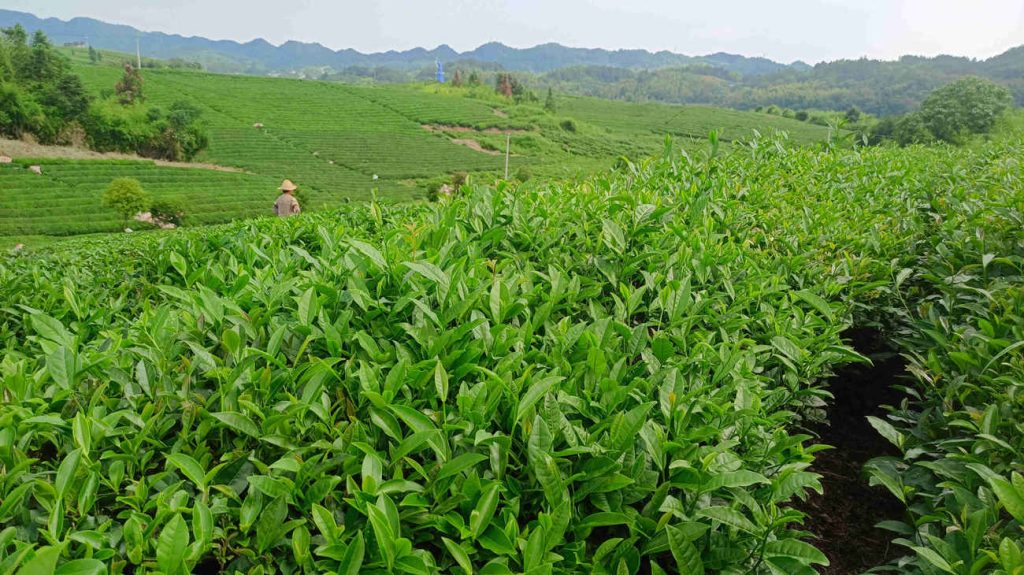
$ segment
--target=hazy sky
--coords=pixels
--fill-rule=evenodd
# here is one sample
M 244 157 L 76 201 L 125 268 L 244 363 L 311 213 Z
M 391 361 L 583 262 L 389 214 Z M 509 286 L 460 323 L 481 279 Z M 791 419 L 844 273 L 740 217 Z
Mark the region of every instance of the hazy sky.
M 665 49 L 693 55 L 724 51 L 785 61 L 800 59 L 810 62 L 864 56 L 889 59 L 905 54 L 933 55 L 943 53 L 985 58 L 1024 43 L 1024 0 L 403 0 L 0 0 L 0 8 L 26 11 L 49 17 L 87 16 L 148 30 L 247 41 L 260 36 L 276 44 L 292 39 L 320 43 L 335 49 L 352 48 L 365 52 L 448 44 L 462 52 L 494 39 L 519 48 L 551 41 L 581 47 Z

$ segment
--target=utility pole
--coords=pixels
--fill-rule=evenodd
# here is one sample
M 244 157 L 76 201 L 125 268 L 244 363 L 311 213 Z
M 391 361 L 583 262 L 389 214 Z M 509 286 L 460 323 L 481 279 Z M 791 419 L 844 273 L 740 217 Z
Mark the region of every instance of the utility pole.
M 137 37 L 137 69 L 141 70 L 142 68 L 141 55 L 140 40 L 138 36 Z
M 507 181 L 509 174 L 509 167 L 510 145 L 510 133 L 506 133 L 507 140 L 506 141 L 505 167 L 505 173 L 504 177 Z

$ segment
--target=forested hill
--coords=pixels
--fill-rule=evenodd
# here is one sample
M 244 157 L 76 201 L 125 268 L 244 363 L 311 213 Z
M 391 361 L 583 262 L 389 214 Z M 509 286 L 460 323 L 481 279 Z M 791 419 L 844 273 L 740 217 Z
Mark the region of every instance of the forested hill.
M 432 66 L 436 60 L 450 62 L 458 60 L 494 63 L 512 71 L 545 72 L 569 66 L 599 65 L 630 69 L 656 69 L 695 64 L 711 65 L 737 74 L 754 75 L 776 72 L 790 67 L 772 60 L 720 53 L 696 57 L 662 51 L 653 53 L 645 50 L 614 50 L 573 48 L 551 43 L 524 49 L 512 48 L 496 42 L 485 44 L 471 51 L 460 53 L 445 45 L 432 49 L 416 48 L 411 50 L 366 54 L 350 49 L 335 51 L 316 43 L 288 42 L 277 47 L 261 39 L 245 43 L 141 31 L 129 26 L 111 24 L 88 18 L 76 18 L 66 21 L 53 18 L 42 19 L 27 13 L 0 9 L 0 28 L 21 24 L 30 32 L 42 29 L 55 43 L 88 42 L 97 48 L 134 53 L 138 38 L 146 56 L 163 59 L 182 58 L 200 62 L 210 71 L 255 74 L 291 72 L 314 68 L 331 68 L 338 71 L 352 66 L 399 68 L 409 70 Z M 796 62 L 795 67 L 807 66 Z
M 915 110 L 931 91 L 965 76 L 981 76 L 1007 86 L 1013 93 L 1019 105 L 1024 105 L 1024 45 L 987 60 L 977 60 L 951 56 L 925 57 L 905 56 L 895 61 L 860 59 L 821 63 L 805 70 L 791 68 L 768 74 L 740 76 L 720 69 L 694 66 L 655 70 L 630 70 L 598 66 L 583 66 L 559 69 L 539 76 L 534 80 L 540 88 L 550 87 L 558 92 L 634 101 L 651 100 L 673 103 L 714 105 L 743 109 L 775 106 L 792 110 L 844 110 L 854 107 L 878 115 L 902 114 Z
M 521 50 L 493 42 L 461 54 L 445 44 L 436 48 L 366 54 L 350 49 L 335 51 L 318 44 L 288 42 L 277 47 L 261 39 L 245 43 L 149 32 L 87 18 L 41 19 L 28 13 L 0 10 L 0 28 L 20 24 L 30 32 L 41 29 L 57 44 L 87 42 L 97 48 L 133 53 L 139 38 L 144 57 L 190 60 L 213 72 L 259 75 L 283 75 L 358 83 L 401 83 L 433 80 L 435 61 L 445 62 L 452 78 L 456 69 L 466 76 L 475 70 L 484 82 L 494 82 L 502 72 L 512 71 L 526 87 L 540 93 L 550 88 L 559 93 L 623 100 L 709 105 L 745 109 L 777 107 L 779 113 L 795 116 L 798 111 L 829 110 L 844 111 L 855 107 L 878 116 L 913 112 L 930 92 L 966 75 L 989 78 L 1010 88 L 1019 104 L 1024 105 L 1024 45 L 983 61 L 957 56 L 906 56 L 894 61 L 859 59 L 820 63 L 812 67 L 800 61 L 786 65 L 767 59 L 720 53 L 694 57 L 664 51 L 584 49 L 549 43 Z

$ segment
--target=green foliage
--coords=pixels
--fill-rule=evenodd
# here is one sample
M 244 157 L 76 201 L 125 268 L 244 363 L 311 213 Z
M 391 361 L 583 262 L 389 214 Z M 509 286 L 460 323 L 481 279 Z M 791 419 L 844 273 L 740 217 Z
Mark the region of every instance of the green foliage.
M 922 120 L 936 139 L 954 143 L 962 143 L 968 136 L 988 133 L 995 125 L 998 118 L 1013 105 L 1012 95 L 1006 88 L 985 79 L 974 77 L 966 77 L 941 88 L 932 93 L 922 104 L 920 113 Z
M 29 44 L 25 30 L 18 27 L 2 30 L 0 36 L 0 135 L 18 138 L 29 133 L 44 143 L 58 143 L 67 141 L 73 126 L 84 118 L 90 102 L 85 89 L 78 77 L 71 73 L 69 64 L 65 58 L 55 51 L 44 34 L 36 32 Z
M 42 131 L 42 126 L 45 121 L 45 113 L 39 104 L 21 88 L 14 83 L 0 82 L 0 134 L 10 137 L 18 138 L 27 133 L 36 133 Z
M 97 100 L 92 103 L 83 124 L 89 148 L 99 151 L 133 152 L 149 148 L 152 142 L 160 140 L 160 133 L 147 109 L 141 106 L 125 107 L 112 100 Z
M 878 115 L 899 115 L 912 112 L 936 89 L 966 76 L 980 76 L 999 83 L 1012 91 L 1018 104 L 1024 103 L 1024 50 L 1018 48 L 986 61 L 946 56 L 931 58 L 905 56 L 896 61 L 883 61 L 863 59 L 821 63 L 803 71 L 792 67 L 753 74 L 738 75 L 727 70 L 729 64 L 695 65 L 633 70 L 621 67 L 603 66 L 576 66 L 566 67 L 533 77 L 525 76 L 525 80 L 541 88 L 551 87 L 562 93 L 632 101 L 657 101 L 671 103 L 723 106 L 741 109 L 755 109 L 775 106 L 779 108 L 827 110 L 845 112 L 855 108 Z
M 870 129 L 869 142 L 875 144 L 892 141 L 902 146 L 940 141 L 956 144 L 966 143 L 971 136 L 990 133 L 1012 104 L 1012 95 L 1004 88 L 985 79 L 968 77 L 936 90 L 926 99 L 920 111 L 893 118 L 883 118 Z
M 555 113 L 557 111 L 557 107 L 553 92 L 549 86 L 547 93 L 544 106 L 545 110 L 551 113 Z
M 306 210 L 312 208 L 310 194 L 304 187 L 300 187 L 291 193 L 299 203 L 301 209 Z
M 139 181 L 131 178 L 119 178 L 112 181 L 102 196 L 102 202 L 104 206 L 112 209 L 122 216 L 123 220 L 128 221 L 137 214 L 147 210 L 150 202 L 149 197 L 144 191 Z
M 172 224 L 176 226 L 181 226 L 184 222 L 186 214 L 184 205 L 181 201 L 170 199 L 162 199 L 158 200 L 154 200 L 149 207 L 151 215 L 155 221 L 162 223 Z
M 468 174 L 465 172 L 457 172 L 452 174 L 451 181 L 451 185 L 454 190 L 458 191 L 467 183 L 468 179 Z
M 190 161 L 209 145 L 209 136 L 205 126 L 201 120 L 202 110 L 188 101 L 175 101 L 171 106 L 165 119 L 160 119 L 159 114 L 155 120 L 160 136 L 151 144 L 153 150 L 142 155 L 175 161 Z
M 767 133 L 777 129 L 789 131 L 793 145 L 825 140 L 826 130 L 804 123 L 729 110 L 649 104 L 639 105 L 585 98 L 557 97 L 559 116 L 546 113 L 542 107 L 503 99 L 488 86 L 455 88 L 434 83 L 421 86 L 355 86 L 281 79 L 228 76 L 164 69 L 146 70 L 147 105 L 109 111 L 109 101 L 98 107 L 107 115 L 119 116 L 137 108 L 159 107 L 166 113 L 175 102 L 184 100 L 203 111 L 200 122 L 209 139 L 209 146 L 195 156 L 196 160 L 241 168 L 253 174 L 279 181 L 288 178 L 301 183 L 311 196 L 311 207 L 336 206 L 349 199 L 369 199 L 374 188 L 382 198 L 410 199 L 422 197 L 429 182 L 457 171 L 485 174 L 487 179 L 503 174 L 505 157 L 481 152 L 451 141 L 469 139 L 504 152 L 504 136 L 487 132 L 513 130 L 510 174 L 525 164 L 539 177 L 575 177 L 603 170 L 620 154 L 638 157 L 659 153 L 665 133 L 676 135 L 689 150 L 701 149 L 708 130 L 719 129 L 727 136 L 722 143 L 752 135 L 754 129 Z M 99 95 L 117 82 L 121 72 L 114 66 L 93 66 L 83 62 L 77 69 L 90 89 Z M 571 117 L 579 129 L 574 133 L 564 132 L 557 122 Z M 129 130 L 147 142 L 155 136 L 151 130 Z M 105 149 L 139 150 L 135 143 Z M 118 124 L 144 124 L 148 119 L 140 115 L 137 120 Z
M 533 102 L 537 102 L 537 96 L 530 90 L 526 86 L 521 80 L 511 73 L 502 72 L 495 75 L 495 91 L 506 98 L 514 99 L 515 103 Z
M 123 106 L 111 100 L 101 100 L 93 103 L 85 120 L 84 127 L 89 145 L 93 149 L 100 151 L 134 152 L 146 157 L 176 161 L 189 161 L 209 145 L 209 135 L 201 118 L 202 110 L 186 101 L 174 101 L 167 114 L 158 108 L 141 105 Z
M 921 380 L 890 421 L 874 423 L 907 454 L 872 469 L 877 482 L 907 501 L 915 524 L 899 528 L 905 573 L 1013 571 L 1020 565 L 1023 480 L 1019 474 L 1021 351 L 1021 200 L 1020 143 L 972 149 L 790 149 L 777 139 L 758 139 L 715 155 L 668 153 L 586 181 L 548 186 L 473 186 L 443 204 L 350 204 L 336 211 L 155 236 L 82 240 L 0 265 L 0 370 L 7 394 L 0 406 L 0 459 L 8 473 L 0 484 L 1 562 L 8 571 L 69 569 L 70 561 L 100 561 L 113 571 L 315 573 L 389 572 L 809 574 L 827 561 L 801 526 L 806 516 L 792 505 L 822 485 L 810 467 L 819 448 L 797 425 L 820 417 L 829 395 L 821 382 L 845 363 L 864 360 L 839 339 L 849 324 L 879 321 L 894 327 Z

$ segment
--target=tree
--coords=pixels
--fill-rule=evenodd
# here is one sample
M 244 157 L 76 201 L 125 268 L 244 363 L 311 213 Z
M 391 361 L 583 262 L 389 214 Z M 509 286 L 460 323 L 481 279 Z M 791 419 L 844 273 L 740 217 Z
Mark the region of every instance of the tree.
M 852 106 L 846 111 L 845 115 L 847 122 L 852 124 L 860 121 L 862 114 L 861 110 L 855 106 Z
M 16 138 L 20 138 L 24 133 L 35 133 L 46 119 L 42 109 L 33 99 L 17 86 L 13 84 L 0 82 L 0 135 Z
M 556 104 L 552 89 L 553 88 L 549 87 L 547 93 L 544 106 L 547 111 L 552 113 L 556 112 Z
M 809 114 L 807 111 L 801 110 L 796 112 L 795 116 L 794 116 L 796 120 L 801 121 L 807 121 L 809 118 Z
M 59 77 L 64 70 L 64 63 L 54 51 L 53 48 L 45 34 L 41 31 L 37 31 L 33 34 L 32 45 L 31 67 L 28 74 L 36 81 L 51 81 Z
M 512 98 L 514 90 L 511 74 L 503 73 L 497 76 L 496 81 L 496 92 L 508 98 Z
M 479 74 L 475 71 L 470 73 L 468 80 L 468 85 L 473 87 L 481 85 L 481 80 Z
M 89 46 L 88 55 L 89 53 L 89 58 L 90 62 L 95 63 L 99 61 L 99 53 L 91 46 Z
M 453 77 L 452 82 L 453 87 L 463 87 L 463 81 L 460 70 L 456 70 Z
M 163 131 L 163 140 L 165 144 L 164 157 L 171 160 L 180 161 L 188 161 L 194 158 L 199 152 L 207 147 L 209 140 L 207 133 L 200 121 L 202 111 L 197 107 L 186 101 L 177 101 L 171 105 L 167 118 L 167 125 Z
M 967 136 L 988 133 L 994 126 L 999 117 L 1013 105 L 1013 98 L 1008 89 L 991 81 L 976 77 L 964 77 L 934 91 L 926 98 L 921 107 L 921 120 L 935 138 L 952 143 L 961 143 Z
M 90 99 L 80 79 L 72 73 L 68 60 L 56 51 L 46 35 L 41 32 L 34 33 L 30 45 L 25 28 L 15 27 L 3 30 L 0 36 L 0 80 L 3 84 L 0 97 L 3 101 L 0 111 L 0 133 L 16 136 L 31 134 L 43 144 L 66 142 L 74 123 L 83 121 L 89 106 Z
M 124 68 L 124 74 L 121 81 L 116 84 L 115 89 L 119 102 L 123 105 L 131 105 L 144 100 L 143 91 L 143 82 L 140 72 L 129 63 L 125 63 Z
M 127 224 L 134 216 L 146 210 L 149 205 L 149 197 L 144 191 L 139 181 L 132 178 L 117 178 L 111 182 L 102 197 L 102 204 L 120 214 Z

